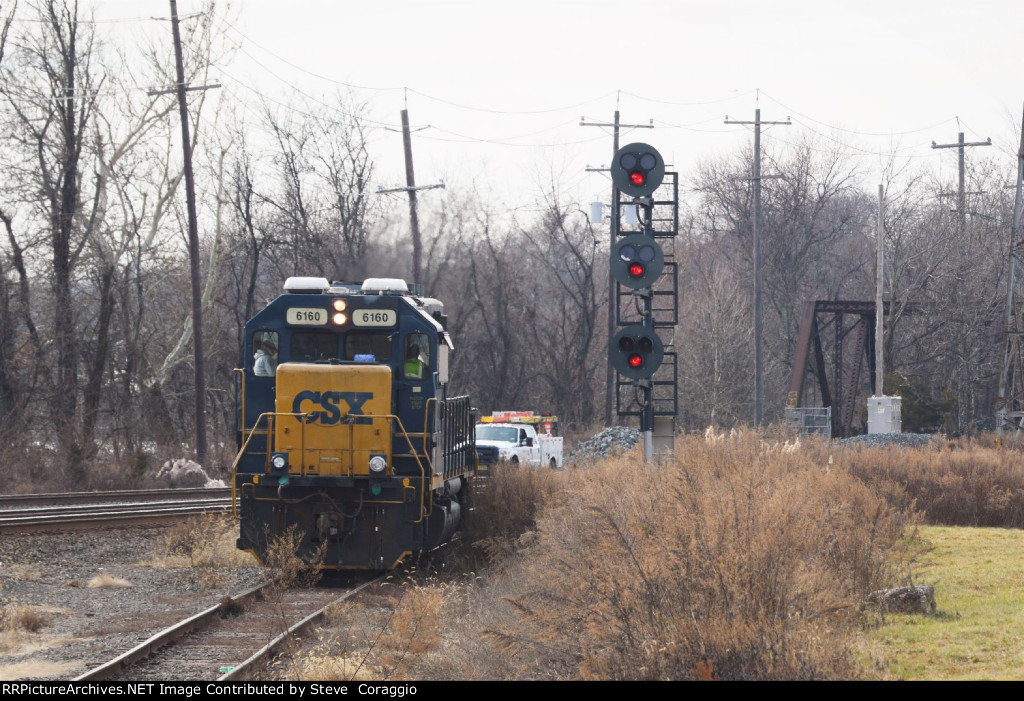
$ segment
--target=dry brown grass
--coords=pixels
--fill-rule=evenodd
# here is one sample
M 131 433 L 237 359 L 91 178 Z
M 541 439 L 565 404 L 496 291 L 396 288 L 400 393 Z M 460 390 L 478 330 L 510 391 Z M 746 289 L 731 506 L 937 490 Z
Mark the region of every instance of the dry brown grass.
M 813 445 L 794 450 L 743 433 L 714 443 L 697 438 L 680 439 L 673 463 L 644 466 L 637 451 L 595 466 L 558 475 L 549 483 L 535 471 L 517 470 L 488 503 L 478 500 L 474 520 L 495 529 L 494 536 L 518 543 L 518 557 L 504 560 L 502 568 L 475 586 L 438 585 L 404 598 L 396 607 L 386 647 L 402 650 L 402 635 L 414 639 L 404 644 L 411 654 L 391 656 L 389 678 L 488 679 L 847 679 L 869 675 L 854 660 L 859 603 L 870 590 L 906 580 L 899 537 L 912 522 L 909 515 L 867 484 L 827 461 L 828 453 Z M 540 493 L 543 509 L 509 509 L 519 493 Z M 515 524 L 527 528 L 536 527 L 531 539 L 500 535 L 500 528 Z
M 32 581 L 39 580 L 42 575 L 38 565 L 36 564 L 26 564 L 17 563 L 5 565 L 7 571 L 12 578 L 22 581 Z
M 922 512 L 927 523 L 937 525 L 1024 528 L 1024 455 L 1019 450 L 999 449 L 991 437 L 981 436 L 937 444 L 933 447 L 910 450 L 893 447 L 843 449 L 834 452 L 835 465 L 887 492 L 891 501 L 905 508 L 912 507 Z
M 472 513 L 467 514 L 459 534 L 460 542 L 469 546 L 461 548 L 449 558 L 457 572 L 473 571 L 487 564 L 492 564 L 518 551 L 525 543 L 521 541 L 523 535 L 535 529 L 537 515 L 549 498 L 572 483 L 574 470 L 562 471 L 516 466 L 503 462 L 490 467 L 488 477 L 474 485 Z
M 0 629 L 10 632 L 23 632 L 36 633 L 43 629 L 48 623 L 47 617 L 37 609 L 29 606 L 7 605 L 0 607 Z
M 35 644 L 37 638 L 34 634 L 38 633 L 49 624 L 49 617 L 37 607 L 22 605 L 11 598 L 0 602 L 0 653 L 19 653 Z M 2 674 L 4 668 L 0 667 L 0 679 L 10 679 Z
M 229 516 L 214 514 L 202 514 L 187 519 L 169 528 L 159 540 L 149 558 L 143 564 L 160 568 L 173 568 L 186 567 L 210 570 L 207 585 L 218 586 L 215 569 L 253 566 L 255 562 L 250 554 L 238 550 L 235 546 L 237 535 L 237 523 Z
M 275 586 L 282 590 L 293 588 L 308 588 L 317 584 L 322 576 L 322 568 L 328 544 L 325 539 L 316 551 L 305 559 L 297 554 L 303 539 L 302 533 L 292 526 L 285 532 L 271 539 L 268 545 L 265 562 L 276 582 Z
M 379 669 L 366 666 L 364 654 L 356 654 L 338 653 L 334 651 L 334 644 L 329 640 L 320 640 L 310 651 L 303 654 L 291 672 L 290 678 L 299 681 L 369 681 L 381 679 L 382 675 Z
M 130 582 L 122 578 L 107 573 L 103 573 L 94 577 L 86 584 L 86 588 L 94 589 L 101 588 L 127 588 L 132 586 Z

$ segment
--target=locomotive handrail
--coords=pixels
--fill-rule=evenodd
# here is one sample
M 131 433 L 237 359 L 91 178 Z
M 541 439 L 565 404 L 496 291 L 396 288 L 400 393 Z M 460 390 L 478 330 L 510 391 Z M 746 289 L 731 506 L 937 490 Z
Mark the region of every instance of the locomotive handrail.
M 237 501 L 236 496 L 237 472 L 237 468 L 242 458 L 245 453 L 249 443 L 254 436 L 261 420 L 265 417 L 273 415 L 269 413 L 260 414 L 247 436 L 244 427 L 244 413 L 243 416 L 243 426 L 240 430 L 244 438 L 235 459 L 232 464 L 232 516 L 237 515 Z M 269 427 L 270 419 L 268 419 L 268 436 L 269 438 Z M 267 455 L 269 456 L 269 441 Z
M 260 415 L 246 437 L 232 465 L 232 514 L 237 516 L 236 494 L 237 468 L 251 439 L 255 436 L 260 423 L 266 416 L 267 420 L 267 435 L 270 439 L 273 420 L 278 416 L 286 416 L 301 417 L 308 416 L 307 412 L 267 412 Z M 430 490 L 430 508 L 433 508 L 433 492 L 432 485 L 427 483 L 427 473 L 418 453 L 415 449 L 401 419 L 396 415 L 392 414 L 380 415 L 367 413 L 366 417 L 371 419 L 375 418 L 393 420 L 397 423 L 409 447 L 411 454 L 420 469 L 422 485 L 420 492 L 420 511 L 419 518 L 412 523 L 421 524 L 425 516 L 424 492 Z M 300 439 L 300 450 L 305 453 L 305 432 L 304 429 Z M 270 444 L 268 439 L 268 448 L 264 464 L 269 468 Z M 433 468 L 429 456 L 424 455 L 431 470 L 431 475 Z
M 243 433 L 245 429 L 245 376 L 243 368 L 234 368 L 232 372 L 239 376 L 239 402 L 238 429 L 239 433 Z
M 237 468 L 252 438 L 257 435 L 266 435 L 268 439 L 267 448 L 264 461 L 265 473 L 268 471 L 271 452 L 271 445 L 273 422 L 277 416 L 293 416 L 298 417 L 307 416 L 306 412 L 297 413 L 289 412 L 266 412 L 259 415 L 246 436 L 244 427 L 241 431 L 245 437 L 237 455 L 232 464 L 232 515 L 237 515 L 236 496 Z M 267 428 L 265 433 L 256 433 L 259 425 L 263 418 L 267 418 Z M 303 423 L 301 441 L 304 450 L 304 430 L 305 426 Z
M 431 397 L 426 400 L 424 414 L 424 429 L 423 434 L 425 438 L 428 434 L 429 428 L 430 408 L 431 402 L 439 406 L 439 400 L 435 397 Z M 424 450 L 426 453 L 426 444 L 424 444 Z
M 412 523 L 418 524 L 421 523 L 425 517 L 424 502 L 424 494 L 430 487 L 430 505 L 431 511 L 433 506 L 433 492 L 432 485 L 427 485 L 427 475 L 419 456 L 416 452 L 402 421 L 397 415 L 390 414 L 386 417 L 396 421 L 406 440 L 410 450 L 420 469 L 421 473 L 420 504 L 420 511 L 419 518 Z M 425 456 L 431 469 L 431 476 L 433 471 L 429 456 Z

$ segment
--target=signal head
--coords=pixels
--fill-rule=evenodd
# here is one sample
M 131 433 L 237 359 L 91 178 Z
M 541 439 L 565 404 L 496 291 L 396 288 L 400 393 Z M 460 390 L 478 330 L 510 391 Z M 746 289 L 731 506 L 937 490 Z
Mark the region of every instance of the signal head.
M 620 330 L 612 340 L 610 352 L 613 365 L 620 374 L 631 379 L 649 379 L 660 366 L 664 357 L 664 349 L 662 341 L 653 331 L 641 325 L 631 325 Z
M 656 240 L 642 234 L 633 234 L 621 238 L 612 246 L 610 262 L 610 268 L 613 278 L 623 285 L 633 289 L 650 288 L 662 273 L 664 266 L 664 254 Z
M 611 166 L 611 173 L 614 184 L 624 195 L 635 197 L 649 197 L 662 183 L 665 173 L 665 164 L 659 152 L 647 144 L 638 142 L 622 147 L 616 154 Z

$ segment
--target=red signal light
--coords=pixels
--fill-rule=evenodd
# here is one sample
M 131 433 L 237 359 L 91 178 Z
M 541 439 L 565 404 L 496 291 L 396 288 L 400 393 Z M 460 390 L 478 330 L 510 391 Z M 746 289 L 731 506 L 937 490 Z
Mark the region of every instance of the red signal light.
M 642 186 L 645 181 L 645 175 L 640 172 L 635 172 L 630 174 L 630 178 L 633 185 L 638 186 Z
M 641 263 L 633 262 L 629 267 L 629 273 L 631 277 L 635 278 L 639 278 L 643 276 L 645 271 L 644 267 Z
M 629 356 L 628 361 L 629 365 L 634 368 L 640 368 L 643 364 L 643 356 L 639 354 L 634 354 Z

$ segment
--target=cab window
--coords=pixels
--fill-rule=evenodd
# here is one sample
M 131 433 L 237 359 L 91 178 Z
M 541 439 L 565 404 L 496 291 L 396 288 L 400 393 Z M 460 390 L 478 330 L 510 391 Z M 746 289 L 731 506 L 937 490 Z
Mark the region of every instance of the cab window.
M 278 333 L 273 331 L 258 331 L 253 334 L 252 340 L 253 360 L 252 367 L 253 373 L 258 376 L 274 376 L 278 361 Z
M 338 337 L 333 334 L 306 332 L 292 333 L 290 347 L 290 360 L 303 362 L 313 362 L 334 359 L 338 357 Z
M 405 337 L 403 372 L 405 378 L 419 380 L 426 378 L 429 372 L 430 362 L 429 354 L 430 350 L 427 334 L 410 334 Z
M 391 358 L 391 334 L 385 333 L 350 333 L 345 336 L 344 347 L 344 360 L 371 360 L 377 362 L 388 362 Z

